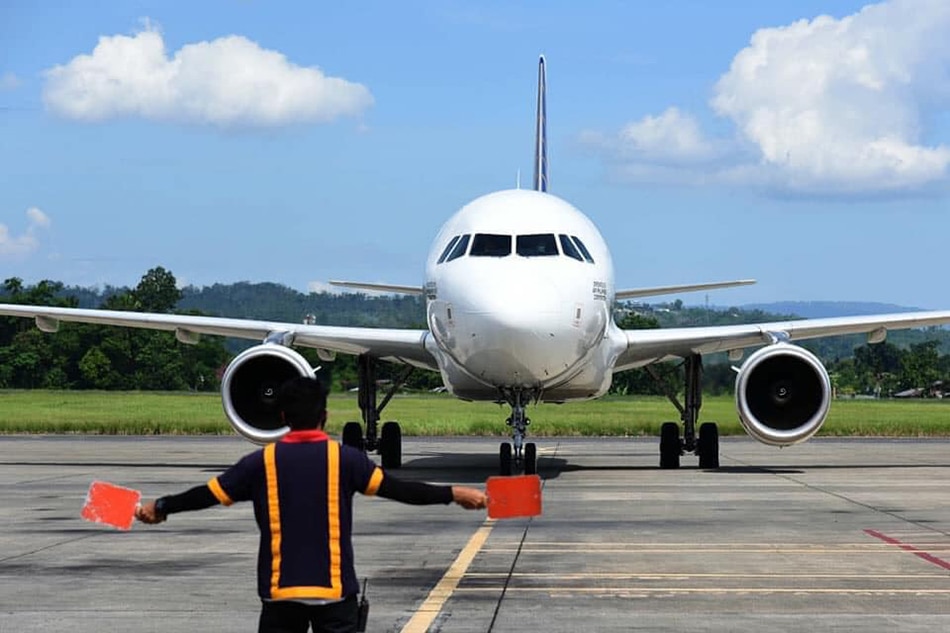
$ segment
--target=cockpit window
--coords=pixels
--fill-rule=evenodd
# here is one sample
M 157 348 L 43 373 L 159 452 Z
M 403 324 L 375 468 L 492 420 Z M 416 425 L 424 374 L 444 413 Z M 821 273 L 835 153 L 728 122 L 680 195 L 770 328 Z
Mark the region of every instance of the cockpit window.
M 448 262 L 458 258 L 464 255 L 467 249 L 470 239 L 470 235 L 465 233 L 458 241 L 448 256 L 445 261 Z
M 456 242 L 457 242 L 461 236 L 457 235 L 452 238 L 443 251 L 437 261 L 438 265 L 444 262 L 448 256 Z
M 584 258 L 571 240 L 569 236 L 562 234 L 559 235 L 559 240 L 563 254 L 579 261 L 583 262 Z
M 577 236 L 572 236 L 573 241 L 574 241 L 586 260 L 590 263 L 595 263 L 590 253 L 582 241 Z
M 469 256 L 492 257 L 504 257 L 511 254 L 512 244 L 512 239 L 510 235 L 487 234 L 475 234 L 472 242 L 472 246 Z
M 517 255 L 526 257 L 547 256 L 558 256 L 558 251 L 554 234 L 532 234 L 517 236 Z

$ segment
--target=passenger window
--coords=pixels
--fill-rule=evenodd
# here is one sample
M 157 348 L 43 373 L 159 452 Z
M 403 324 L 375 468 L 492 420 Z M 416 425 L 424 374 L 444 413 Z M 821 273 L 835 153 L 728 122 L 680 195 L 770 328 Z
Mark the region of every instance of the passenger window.
M 510 235 L 485 234 L 476 234 L 472 241 L 472 246 L 469 256 L 496 257 L 504 257 L 511 254 L 511 245 L 512 239 Z
M 455 235 L 447 245 L 438 259 L 437 262 L 439 264 L 443 263 L 446 259 L 454 246 L 461 236 Z
M 567 256 L 582 262 L 585 260 L 568 236 L 560 233 L 559 240 L 563 254 Z
M 470 239 L 470 234 L 465 234 L 458 241 L 445 261 L 448 262 L 454 260 L 464 255 L 467 249 Z
M 531 235 L 521 235 L 517 237 L 517 254 L 524 257 L 547 256 L 555 256 L 559 255 L 554 234 L 533 234 Z
M 583 243 L 579 238 L 575 236 L 571 236 L 574 241 L 586 260 L 590 263 L 595 263 L 590 253 Z

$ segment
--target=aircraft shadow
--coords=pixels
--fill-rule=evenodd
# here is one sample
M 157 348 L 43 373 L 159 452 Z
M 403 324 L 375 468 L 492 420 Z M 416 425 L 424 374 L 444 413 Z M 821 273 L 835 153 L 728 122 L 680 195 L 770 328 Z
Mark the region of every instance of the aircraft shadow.
M 923 463 L 885 464 L 875 463 L 877 464 L 820 464 L 797 467 L 783 466 L 752 465 L 722 466 L 718 469 L 707 472 L 719 474 L 803 474 L 809 471 L 828 470 L 840 470 L 847 471 L 870 470 L 907 469 L 932 468 L 950 469 L 950 464 L 927 464 Z

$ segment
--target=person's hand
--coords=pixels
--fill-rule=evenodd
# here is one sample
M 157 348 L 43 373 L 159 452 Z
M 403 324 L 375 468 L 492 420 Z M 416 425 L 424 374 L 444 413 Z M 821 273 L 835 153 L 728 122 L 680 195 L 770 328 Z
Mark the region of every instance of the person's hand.
M 166 516 L 157 512 L 155 506 L 156 504 L 154 500 L 145 503 L 137 507 L 135 511 L 135 517 L 141 522 L 148 524 L 157 524 L 163 522 L 166 518 Z
M 452 486 L 453 501 L 462 507 L 470 510 L 486 508 L 488 501 L 488 497 L 483 491 L 473 488 L 458 486 Z

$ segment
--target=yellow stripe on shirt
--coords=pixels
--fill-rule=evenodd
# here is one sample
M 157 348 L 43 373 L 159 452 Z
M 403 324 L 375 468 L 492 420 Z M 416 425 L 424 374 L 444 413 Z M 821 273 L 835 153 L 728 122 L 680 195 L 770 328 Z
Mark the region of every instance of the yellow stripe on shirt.
M 281 528 L 275 452 L 276 444 L 270 444 L 263 449 L 266 476 L 268 513 L 271 536 L 271 561 L 272 565 L 271 584 L 271 592 L 273 598 L 278 591 L 280 577 L 281 555 Z
M 327 507 L 329 518 L 330 579 L 332 588 L 336 595 L 333 597 L 342 597 L 341 558 L 340 499 L 339 475 L 340 469 L 339 461 L 340 455 L 340 448 L 338 443 L 329 439 L 327 443 L 328 486 L 327 495 L 328 503 Z
M 220 503 L 226 506 L 232 505 L 233 501 L 230 497 L 224 490 L 219 481 L 218 477 L 214 477 L 207 484 L 210 490 Z
M 376 495 L 384 477 L 384 473 L 382 469 L 378 467 L 375 467 L 372 474 L 369 482 L 364 492 L 364 495 L 371 496 Z

